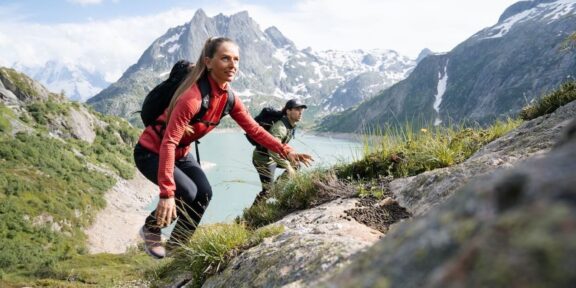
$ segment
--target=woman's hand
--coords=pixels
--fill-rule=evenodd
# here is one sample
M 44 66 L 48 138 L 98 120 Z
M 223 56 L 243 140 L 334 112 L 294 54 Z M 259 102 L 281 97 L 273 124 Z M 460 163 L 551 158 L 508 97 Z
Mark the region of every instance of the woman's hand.
M 306 166 L 309 167 L 314 160 L 312 156 L 308 154 L 297 154 L 298 161 L 302 163 Z
M 306 166 L 308 167 L 314 160 L 311 155 L 305 154 L 299 154 L 294 152 L 290 152 L 287 156 L 288 159 L 295 168 L 297 166 L 297 162 L 301 162 L 302 163 Z
M 158 227 L 165 227 L 169 225 L 177 217 L 175 201 L 174 197 L 169 198 L 161 198 L 157 206 L 155 215 L 157 222 Z

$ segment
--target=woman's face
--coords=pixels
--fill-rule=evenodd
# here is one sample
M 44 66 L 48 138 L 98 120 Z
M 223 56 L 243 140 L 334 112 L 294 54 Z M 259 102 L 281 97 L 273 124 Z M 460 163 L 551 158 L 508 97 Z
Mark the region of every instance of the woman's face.
M 213 79 L 221 86 L 228 82 L 233 80 L 237 71 L 239 64 L 239 49 L 237 45 L 231 42 L 223 42 L 217 50 L 213 57 L 213 58 L 206 57 L 205 59 L 207 68 L 211 71 L 210 73 Z

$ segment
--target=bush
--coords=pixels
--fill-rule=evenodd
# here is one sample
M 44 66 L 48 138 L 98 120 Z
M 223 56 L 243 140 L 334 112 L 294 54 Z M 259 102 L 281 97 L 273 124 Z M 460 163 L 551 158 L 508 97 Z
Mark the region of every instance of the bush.
M 0 269 L 7 273 L 22 271 L 33 271 L 38 268 L 84 252 L 85 238 L 82 229 L 88 225 L 98 209 L 105 206 L 104 193 L 114 185 L 113 179 L 101 173 L 87 169 L 84 160 L 75 156 L 66 144 L 53 138 L 19 133 L 13 138 L 5 138 L 0 141 L 0 194 Z M 82 217 L 77 217 L 76 211 L 82 211 Z

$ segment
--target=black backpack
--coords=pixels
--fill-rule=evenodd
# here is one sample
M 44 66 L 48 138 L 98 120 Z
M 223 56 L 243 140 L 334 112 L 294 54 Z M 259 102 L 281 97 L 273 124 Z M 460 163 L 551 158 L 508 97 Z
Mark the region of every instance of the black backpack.
M 157 124 L 166 124 L 157 122 L 157 118 L 164 112 L 169 105 L 172 98 L 177 89 L 186 77 L 188 73 L 188 69 L 191 63 L 185 60 L 179 60 L 172 68 L 168 79 L 159 84 L 150 91 L 145 98 L 140 113 L 142 121 L 145 126 Z M 202 97 L 202 102 L 200 110 L 190 122 L 191 125 L 198 122 L 201 122 L 209 126 L 217 126 L 220 122 L 209 122 L 202 119 L 209 107 L 211 90 L 210 83 L 206 76 L 202 76 L 198 82 L 199 87 Z M 222 113 L 221 118 L 229 114 L 233 108 L 235 103 L 235 97 L 232 91 L 228 89 L 227 101 L 226 106 Z M 200 165 L 200 160 L 198 147 L 199 141 L 196 141 L 196 159 Z M 161 138 L 163 133 L 154 129 Z
M 264 107 L 261 111 L 254 119 L 257 123 L 265 129 L 269 132 L 274 123 L 282 119 L 283 115 L 282 111 L 276 109 L 271 107 Z M 256 146 L 260 146 L 256 141 L 246 134 L 247 139 L 252 145 Z
M 186 77 L 188 73 L 188 69 L 191 64 L 188 60 L 180 60 L 172 67 L 169 78 L 159 84 L 150 91 L 145 98 L 140 113 L 142 121 L 146 127 L 155 124 L 163 124 L 156 122 L 157 118 L 164 112 L 169 105 L 172 98 L 177 89 Z M 220 122 L 214 123 L 202 120 L 202 119 L 209 107 L 211 90 L 209 81 L 206 77 L 202 77 L 199 81 L 199 87 L 202 97 L 202 103 L 200 111 L 197 114 L 189 123 L 192 124 L 202 122 L 210 126 L 217 126 Z M 235 99 L 233 92 L 229 90 L 226 106 L 221 116 L 221 118 L 229 114 L 234 105 Z
M 149 126 L 156 123 L 157 118 L 162 114 L 169 105 L 173 95 L 188 73 L 188 69 L 191 64 L 189 61 L 184 60 L 180 60 L 172 67 L 169 78 L 159 84 L 148 93 L 144 100 L 140 114 L 142 121 L 145 126 Z

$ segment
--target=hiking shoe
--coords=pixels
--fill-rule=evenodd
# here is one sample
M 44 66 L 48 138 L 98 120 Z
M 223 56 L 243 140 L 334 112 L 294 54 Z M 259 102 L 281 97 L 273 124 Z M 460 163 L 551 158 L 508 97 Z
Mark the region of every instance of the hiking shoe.
M 161 241 L 161 237 L 160 233 L 156 233 L 150 232 L 144 225 L 140 230 L 140 235 L 144 242 L 144 248 L 147 254 L 157 259 L 163 259 L 166 255 L 166 251 Z

